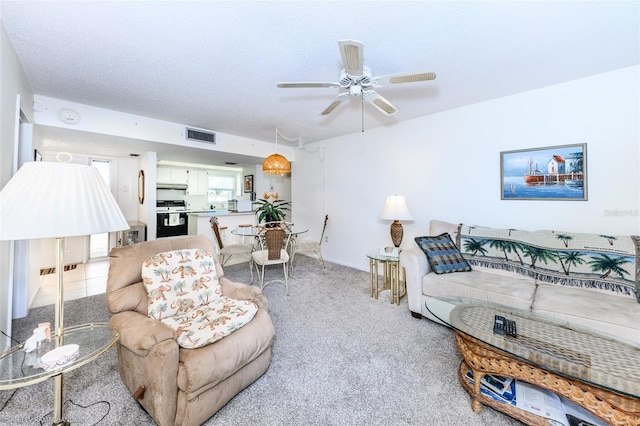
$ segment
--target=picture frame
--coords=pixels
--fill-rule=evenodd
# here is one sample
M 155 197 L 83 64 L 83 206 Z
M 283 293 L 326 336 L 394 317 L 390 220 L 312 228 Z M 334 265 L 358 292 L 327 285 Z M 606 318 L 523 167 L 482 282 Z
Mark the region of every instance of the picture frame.
M 253 192 L 254 182 L 254 175 L 245 175 L 244 178 L 244 193 L 251 193 Z
M 34 161 L 43 161 L 42 156 L 39 150 L 38 149 L 34 149 Z
M 144 204 L 145 194 L 145 175 L 143 170 L 141 169 L 138 174 L 138 200 L 139 204 Z
M 587 150 L 586 143 L 564 145 L 543 147 L 500 152 L 501 200 L 544 200 L 587 201 Z

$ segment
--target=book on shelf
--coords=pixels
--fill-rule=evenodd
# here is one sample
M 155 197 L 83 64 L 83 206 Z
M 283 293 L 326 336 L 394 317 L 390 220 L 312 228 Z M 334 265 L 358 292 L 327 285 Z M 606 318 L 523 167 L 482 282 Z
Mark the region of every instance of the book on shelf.
M 560 397 L 554 393 L 531 384 L 510 378 L 497 375 L 484 374 L 480 382 L 480 389 L 482 394 L 491 398 L 495 401 L 512 405 L 518 408 L 545 418 L 551 426 L 607 426 L 608 424 L 583 408 L 566 399 Z M 466 375 L 467 380 L 472 384 L 474 383 L 473 371 L 469 370 Z

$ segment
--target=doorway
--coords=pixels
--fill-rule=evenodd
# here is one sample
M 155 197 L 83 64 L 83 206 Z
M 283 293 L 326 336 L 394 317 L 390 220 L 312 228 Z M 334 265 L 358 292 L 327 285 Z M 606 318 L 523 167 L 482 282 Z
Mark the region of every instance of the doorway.
M 94 234 L 89 236 L 89 252 L 88 256 L 90 260 L 98 258 L 103 258 L 108 256 L 110 249 L 110 242 L 109 233 L 103 233 L 99 234 Z M 112 176 L 111 167 L 111 160 L 105 159 L 90 159 L 90 165 L 98 170 L 108 188 L 111 189 L 111 180 Z

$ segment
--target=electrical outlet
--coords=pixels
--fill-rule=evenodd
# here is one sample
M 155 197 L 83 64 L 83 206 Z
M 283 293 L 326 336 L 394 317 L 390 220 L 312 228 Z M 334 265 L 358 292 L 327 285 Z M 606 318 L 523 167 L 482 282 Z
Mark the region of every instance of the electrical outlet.
M 325 236 L 324 238 L 324 242 L 328 242 L 328 236 Z

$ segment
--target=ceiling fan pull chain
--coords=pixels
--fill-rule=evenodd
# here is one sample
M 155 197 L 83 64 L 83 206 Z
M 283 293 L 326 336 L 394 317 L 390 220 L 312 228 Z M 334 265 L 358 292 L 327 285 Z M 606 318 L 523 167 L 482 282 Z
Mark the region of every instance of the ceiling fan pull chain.
M 364 134 L 364 90 L 361 94 L 361 133 Z

